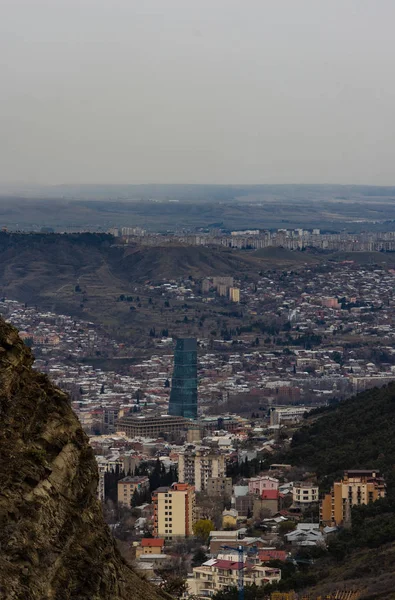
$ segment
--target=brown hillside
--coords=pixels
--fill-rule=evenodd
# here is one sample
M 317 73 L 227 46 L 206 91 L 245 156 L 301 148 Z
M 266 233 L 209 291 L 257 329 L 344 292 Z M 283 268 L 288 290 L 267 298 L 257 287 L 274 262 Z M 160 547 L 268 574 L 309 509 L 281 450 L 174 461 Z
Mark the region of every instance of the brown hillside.
M 100 505 L 96 498 L 98 476 L 96 462 L 88 441 L 71 409 L 67 395 L 52 386 L 46 377 L 32 370 L 32 355 L 19 338 L 15 329 L 0 320 L 0 520 L 0 598 L 6 600 L 123 600 L 130 599 L 159 600 L 160 592 L 141 580 L 122 560 L 102 516 Z

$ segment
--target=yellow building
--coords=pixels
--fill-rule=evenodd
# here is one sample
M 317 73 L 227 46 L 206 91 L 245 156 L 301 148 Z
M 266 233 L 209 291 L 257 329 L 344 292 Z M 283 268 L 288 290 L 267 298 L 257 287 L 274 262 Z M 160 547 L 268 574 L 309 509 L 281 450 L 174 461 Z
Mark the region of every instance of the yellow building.
M 238 511 L 234 509 L 230 509 L 228 510 L 224 510 L 222 513 L 222 525 L 223 529 L 235 529 L 237 525 Z
M 187 483 L 175 483 L 168 487 L 161 487 L 153 492 L 154 516 L 154 535 L 170 539 L 174 537 L 187 537 L 193 534 L 193 527 L 195 520 L 195 488 Z
M 164 554 L 164 548 L 165 540 L 160 538 L 142 538 L 140 546 L 136 546 L 136 559 L 143 555 L 160 555 Z
M 230 287 L 229 290 L 229 297 L 230 301 L 238 303 L 240 302 L 240 289 L 235 287 Z
M 351 508 L 353 506 L 364 504 L 378 500 L 386 495 L 385 482 L 379 471 L 373 470 L 349 470 L 345 472 L 342 480 L 334 483 L 330 493 L 325 495 L 320 504 L 320 519 L 323 525 L 340 525 L 350 520 Z
M 117 492 L 118 504 L 127 507 L 131 508 L 131 501 L 133 497 L 135 491 L 141 493 L 149 490 L 149 478 L 146 476 L 138 476 L 134 477 L 128 476 L 118 481 Z

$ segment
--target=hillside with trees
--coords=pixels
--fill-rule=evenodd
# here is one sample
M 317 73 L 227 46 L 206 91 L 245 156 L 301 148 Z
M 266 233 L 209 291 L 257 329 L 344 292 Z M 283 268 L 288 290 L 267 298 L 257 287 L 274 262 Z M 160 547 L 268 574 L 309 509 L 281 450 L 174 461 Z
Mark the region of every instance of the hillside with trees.
M 387 492 L 390 497 L 395 497 L 395 407 L 395 382 L 387 386 L 369 390 L 323 409 L 318 409 L 309 413 L 306 424 L 294 434 L 290 450 L 287 454 L 287 462 L 300 466 L 305 466 L 316 473 L 322 488 L 329 488 L 332 482 L 341 475 L 345 469 L 372 468 L 379 469 L 385 476 L 387 483 Z

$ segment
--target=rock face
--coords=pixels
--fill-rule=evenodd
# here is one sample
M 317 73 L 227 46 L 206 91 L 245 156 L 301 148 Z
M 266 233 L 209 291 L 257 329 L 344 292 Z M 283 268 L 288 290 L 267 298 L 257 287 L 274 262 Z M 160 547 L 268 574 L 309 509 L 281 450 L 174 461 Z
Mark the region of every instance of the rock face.
M 96 498 L 98 475 L 93 453 L 65 394 L 51 384 L 47 377 L 32 370 L 33 359 L 30 351 L 19 338 L 16 330 L 0 319 L 0 598 L 6 600 L 122 600 L 131 599 L 158 600 L 163 597 L 161 592 L 139 578 L 120 556 L 108 529 L 103 520 L 100 506 Z

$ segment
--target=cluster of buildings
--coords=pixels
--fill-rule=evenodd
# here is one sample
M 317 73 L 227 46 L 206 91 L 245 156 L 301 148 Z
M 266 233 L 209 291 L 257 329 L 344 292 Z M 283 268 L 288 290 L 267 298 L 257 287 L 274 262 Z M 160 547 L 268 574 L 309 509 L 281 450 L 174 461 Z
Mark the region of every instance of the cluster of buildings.
M 152 246 L 158 246 L 168 243 L 178 243 L 193 246 L 205 246 L 216 245 L 241 249 L 258 249 L 270 247 L 281 247 L 293 250 L 301 250 L 308 247 L 331 251 L 395 251 L 395 232 L 367 232 L 351 234 L 347 233 L 321 233 L 320 229 L 306 230 L 302 228 L 290 229 L 278 229 L 277 231 L 259 230 L 234 231 L 229 233 L 216 230 L 207 233 L 169 234 L 165 235 L 147 232 L 138 228 L 125 227 L 120 229 L 112 228 L 108 232 L 118 238 L 119 242 L 128 244 L 135 243 Z
M 351 524 L 351 508 L 354 506 L 365 505 L 385 497 L 386 495 L 386 487 L 384 479 L 378 470 L 347 470 L 340 481 L 336 481 L 332 487 L 330 493 L 325 494 L 320 503 L 320 521 L 325 525 L 342 525 L 346 526 Z
M 234 285 L 234 278 L 230 276 L 219 276 L 221 277 L 206 278 L 202 280 L 201 286 L 202 294 L 208 294 L 210 291 L 215 290 L 219 297 L 223 297 L 228 298 L 231 302 L 240 303 L 240 288 Z

